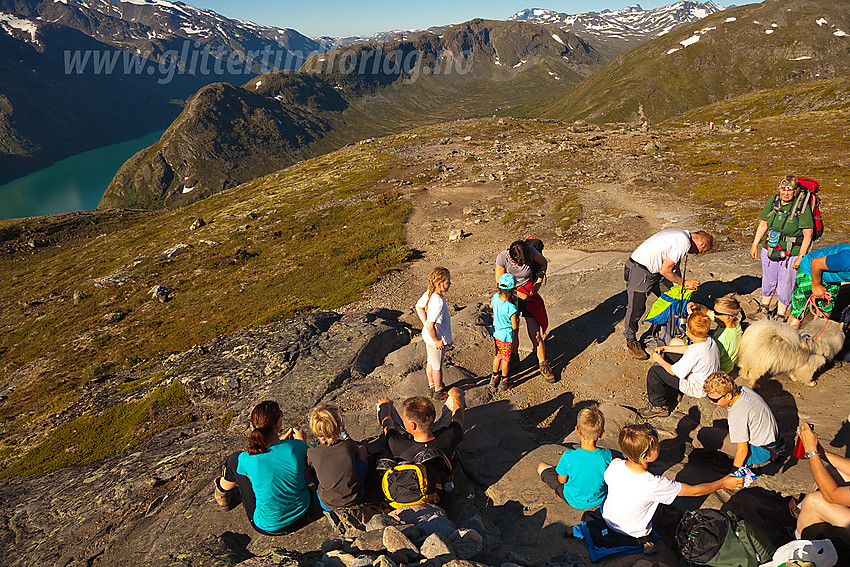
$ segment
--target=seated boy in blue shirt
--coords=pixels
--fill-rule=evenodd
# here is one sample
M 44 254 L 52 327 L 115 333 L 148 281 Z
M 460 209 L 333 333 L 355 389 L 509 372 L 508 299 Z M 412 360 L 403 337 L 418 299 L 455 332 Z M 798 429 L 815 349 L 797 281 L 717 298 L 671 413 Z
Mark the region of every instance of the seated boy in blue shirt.
M 576 433 L 580 436 L 581 444 L 579 449 L 568 451 L 562 455 L 556 467 L 543 463 L 538 466 L 538 472 L 542 481 L 554 489 L 556 493 L 572 507 L 578 509 L 587 509 L 596 507 L 605 500 L 607 489 L 603 476 L 612 459 L 611 450 L 596 447 L 596 442 L 604 433 L 604 417 L 596 406 L 583 409 L 577 415 Z

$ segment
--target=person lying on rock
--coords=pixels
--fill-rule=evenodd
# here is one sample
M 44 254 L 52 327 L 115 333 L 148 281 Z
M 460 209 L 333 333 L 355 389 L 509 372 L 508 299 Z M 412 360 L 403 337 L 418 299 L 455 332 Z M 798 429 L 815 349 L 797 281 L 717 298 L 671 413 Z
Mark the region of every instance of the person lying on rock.
M 803 422 L 798 429 L 798 434 L 810 465 L 817 489 L 809 493 L 802 502 L 799 509 L 795 536 L 799 538 L 816 539 L 829 536 L 833 534 L 846 542 L 850 542 L 850 459 L 825 450 L 819 442 L 817 435 L 809 422 Z M 792 511 L 797 512 L 796 506 L 792 506 Z
M 604 434 L 604 416 L 597 406 L 579 410 L 575 431 L 582 442 L 580 448 L 565 452 L 561 457 L 556 467 L 541 462 L 537 469 L 542 481 L 555 490 L 559 497 L 566 501 L 569 506 L 576 509 L 588 509 L 597 507 L 603 502 L 607 494 L 607 486 L 604 480 L 605 471 L 612 461 L 612 454 L 609 449 L 597 448 L 596 441 Z
M 463 430 L 465 402 L 463 391 L 454 386 L 449 392 L 449 396 L 442 410 L 440 418 L 435 421 L 436 413 L 434 405 L 429 399 L 421 396 L 407 398 L 403 403 L 401 415 L 394 409 L 391 399 L 384 397 L 377 403 L 378 419 L 391 452 L 396 459 L 411 461 L 417 454 L 426 449 L 439 449 L 445 452 L 447 457 L 452 460 L 456 448 L 463 438 Z
M 215 499 L 220 506 L 229 510 L 236 506 L 240 498 L 252 527 L 261 534 L 275 536 L 290 533 L 305 526 L 313 519 L 308 512 L 311 508 L 312 492 L 308 486 L 307 447 L 302 430 L 291 428 L 281 435 L 283 416 L 277 401 L 262 401 L 252 410 L 251 419 L 253 429 L 249 436 L 247 451 L 236 451 L 228 457 L 222 467 L 222 476 L 215 481 Z
M 707 377 L 720 369 L 720 354 L 716 342 L 708 336 L 711 323 L 710 317 L 701 311 L 695 311 L 689 315 L 686 325 L 686 334 L 693 344 L 687 345 L 680 339 L 673 339 L 669 345 L 657 347 L 652 354 L 653 365 L 647 373 L 647 394 L 650 405 L 639 410 L 640 415 L 646 419 L 657 417 L 667 417 L 670 413 L 670 408 L 675 405 L 674 399 L 681 393 L 696 398 L 705 398 L 703 385 Z
M 737 386 L 732 378 L 724 372 L 716 372 L 709 376 L 704 383 L 704 390 L 708 398 L 716 407 L 713 420 L 716 422 L 726 420 L 729 427 L 703 427 L 698 430 L 692 447 L 722 451 L 733 458 L 733 471 L 744 465 L 750 467 L 764 465 L 773 460 L 784 458 L 784 443 L 774 414 L 761 396 L 746 386 Z
M 319 503 L 323 509 L 329 511 L 354 505 L 363 500 L 365 482 L 368 472 L 368 453 L 365 447 L 355 442 L 347 435 L 340 410 L 335 406 L 327 404 L 320 404 L 311 411 L 309 422 L 310 428 L 317 441 L 316 445 L 307 449 L 307 461 L 318 482 L 317 492 Z
M 743 478 L 728 475 L 716 481 L 693 485 L 678 482 L 648 472 L 648 465 L 658 458 L 660 445 L 657 432 L 649 423 L 623 426 L 619 435 L 619 447 L 627 461 L 615 457 L 604 474 L 604 479 L 608 487 L 608 494 L 601 508 L 602 515 L 609 528 L 617 532 L 634 537 L 643 545 L 644 553 L 651 554 L 656 552 L 654 541 L 652 519 L 659 504 L 671 504 L 679 496 L 705 496 L 722 488 L 737 489 L 743 487 Z

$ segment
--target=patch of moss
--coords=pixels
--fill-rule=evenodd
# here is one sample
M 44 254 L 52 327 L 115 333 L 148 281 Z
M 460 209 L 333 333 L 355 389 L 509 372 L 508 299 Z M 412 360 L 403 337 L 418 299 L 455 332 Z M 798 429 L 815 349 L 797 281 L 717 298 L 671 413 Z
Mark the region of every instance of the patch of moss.
M 167 427 L 191 421 L 191 415 L 181 412 L 158 412 L 159 409 L 185 407 L 191 402 L 181 382 L 176 381 L 167 387 L 157 388 L 141 401 L 114 405 L 98 415 L 85 415 L 57 427 L 48 438 L 13 465 L 0 472 L 0 479 L 18 475 L 43 474 L 68 465 L 89 463 L 132 448 Z M 159 413 L 164 414 L 161 421 L 156 419 Z

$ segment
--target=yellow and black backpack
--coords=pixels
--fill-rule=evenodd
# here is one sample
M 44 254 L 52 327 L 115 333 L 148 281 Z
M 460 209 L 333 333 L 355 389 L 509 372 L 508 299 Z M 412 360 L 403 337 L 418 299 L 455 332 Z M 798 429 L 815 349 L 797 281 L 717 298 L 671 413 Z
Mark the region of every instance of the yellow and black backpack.
M 452 464 L 445 452 L 439 449 L 428 448 L 422 451 L 415 456 L 412 462 L 381 459 L 376 466 L 379 471 L 383 470 L 381 485 L 382 490 L 390 505 L 395 508 L 439 501 L 440 497 L 453 489 L 452 476 Z

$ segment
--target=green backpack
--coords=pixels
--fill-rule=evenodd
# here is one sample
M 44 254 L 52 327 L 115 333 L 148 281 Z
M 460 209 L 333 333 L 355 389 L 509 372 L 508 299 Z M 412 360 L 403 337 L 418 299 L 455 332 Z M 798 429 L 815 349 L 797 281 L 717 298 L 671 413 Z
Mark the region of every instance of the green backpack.
M 675 539 L 682 556 L 686 560 L 688 565 L 712 567 L 756 567 L 771 560 L 776 548 L 764 532 L 757 527 L 739 518 L 731 511 L 722 512 L 710 509 L 701 509 L 686 512 L 678 526 Z

